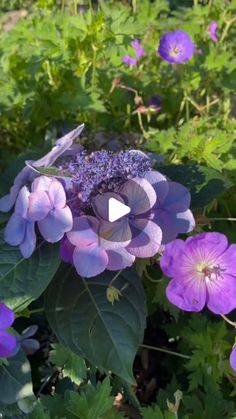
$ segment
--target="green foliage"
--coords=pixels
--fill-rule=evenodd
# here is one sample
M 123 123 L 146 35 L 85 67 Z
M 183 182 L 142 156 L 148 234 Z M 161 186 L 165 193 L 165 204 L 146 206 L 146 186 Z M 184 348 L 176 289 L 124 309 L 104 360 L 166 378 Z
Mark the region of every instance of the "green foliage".
M 93 279 L 78 278 L 74 271 L 66 269 L 60 271 L 52 282 L 47 291 L 45 305 L 46 315 L 51 326 L 61 343 L 80 356 L 84 357 L 97 367 L 107 372 L 110 370 L 128 382 L 133 382 L 132 365 L 134 357 L 139 345 L 142 341 L 145 324 L 145 307 L 143 290 L 141 281 L 137 274 L 131 270 L 123 271 L 115 281 L 115 285 L 122 293 L 122 297 L 112 305 L 107 299 L 106 291 L 113 277 L 110 273 L 104 273 Z
M 47 287 L 59 266 L 60 262 L 57 245 L 52 246 L 51 244 L 42 241 L 38 244 L 34 253 L 30 259 L 24 259 L 19 250 L 5 243 L 1 235 L 0 240 L 0 253 L 1 257 L 0 268 L 0 300 L 4 302 L 9 306 L 17 311 L 21 311 L 33 301 L 40 296 Z
M 82 381 L 86 378 L 87 374 L 87 368 L 85 363 L 83 359 L 66 348 L 62 345 L 58 344 L 55 344 L 52 351 L 50 353 L 49 360 L 58 367 L 63 370 L 63 377 L 69 377 L 74 384 L 80 385 Z
M 32 385 L 30 365 L 26 357 L 23 352 L 19 352 L 18 354 L 11 358 L 7 360 L 1 361 L 0 366 L 0 384 L 1 388 L 0 397 L 0 402 L 7 405 L 12 404 L 18 401 L 33 395 L 32 389 Z

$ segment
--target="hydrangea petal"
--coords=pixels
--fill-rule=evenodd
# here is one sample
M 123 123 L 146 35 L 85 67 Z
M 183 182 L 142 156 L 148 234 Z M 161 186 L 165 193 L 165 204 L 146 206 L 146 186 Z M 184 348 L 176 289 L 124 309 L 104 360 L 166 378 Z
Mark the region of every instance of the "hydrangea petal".
M 67 236 L 64 236 L 62 240 L 60 242 L 60 256 L 61 258 L 64 262 L 73 264 L 73 254 L 75 247 L 68 239 Z
M 144 219 L 139 219 L 132 223 L 133 237 L 130 243 L 127 247 L 127 250 L 133 255 L 141 258 L 154 256 L 158 251 L 160 247 L 162 238 L 162 232 L 160 228 L 156 224 L 151 221 L 148 221 Z
M 157 197 L 155 191 L 151 185 L 146 179 L 142 178 L 133 178 L 135 179 L 129 180 L 122 185 L 118 193 L 127 198 L 127 204 L 131 209 L 131 213 L 137 215 L 143 214 L 149 211 L 154 205 L 156 201 Z
M 180 184 L 176 182 L 168 182 L 169 186 L 169 190 L 168 193 L 164 199 L 160 202 L 160 197 L 159 200 L 160 204 L 159 205 L 163 208 L 164 208 L 170 212 L 182 212 L 186 211 L 189 207 L 190 205 L 191 197 L 190 193 L 187 188 Z
M 157 197 L 157 202 L 160 202 L 164 200 L 167 195 L 169 191 L 169 183 L 165 177 L 165 176 L 160 173 L 159 172 L 154 170 L 149 170 L 151 171 L 147 171 L 144 175 L 144 178 L 152 185 L 156 193 Z
M 207 288 L 207 306 L 213 313 L 218 314 L 227 314 L 236 308 L 236 276 L 232 276 L 227 274 L 223 272 L 224 275 L 218 274 L 215 280 L 210 279 L 206 280 Z
M 48 214 L 46 218 L 38 222 L 38 226 L 41 234 L 45 240 L 51 243 L 55 243 L 61 239 L 65 233 L 71 230 L 73 223 L 72 215 L 71 211 L 67 205 L 65 208 L 60 209 L 56 209 Z
M 99 274 L 105 270 L 107 266 L 108 262 L 108 256 L 105 250 L 100 247 L 95 243 L 88 246 L 80 247 L 75 248 L 73 255 L 73 259 L 74 265 L 79 275 L 83 277 L 93 277 Z
M 0 303 L 0 330 L 9 328 L 13 323 L 15 318 L 14 312 L 3 303 Z
M 19 215 L 15 213 L 13 213 L 10 218 L 6 226 L 4 233 L 4 240 L 9 244 L 13 246 L 17 246 L 18 245 L 23 241 L 25 234 L 26 227 L 27 221 L 24 219 Z
M 101 239 L 101 243 L 104 239 L 105 242 L 110 242 L 112 247 L 112 248 L 116 248 L 118 243 L 118 247 L 123 247 L 127 246 L 130 242 L 132 238 L 132 232 L 129 223 L 128 219 L 124 216 L 122 219 L 116 222 L 111 223 L 109 222 L 102 222 L 99 231 L 99 236 Z M 106 248 L 106 244 L 104 243 L 104 244 Z
M 48 214 L 52 207 L 51 208 L 51 203 L 48 194 L 44 191 L 40 190 L 36 192 L 32 192 L 29 197 L 29 199 L 28 218 L 33 221 L 39 221 L 44 219 Z
M 177 279 L 172 279 L 169 283 L 166 290 L 166 295 L 169 301 L 181 309 L 186 311 L 197 312 L 202 310 L 206 302 L 206 288 L 205 281 L 201 281 L 193 275 L 194 276 L 182 277 L 181 280 Z
M 24 239 L 20 245 L 20 250 L 24 258 L 28 258 L 31 256 L 35 249 L 36 245 L 36 236 L 35 231 L 34 222 L 30 221 L 27 221 L 26 228 L 25 236 Z
M 126 204 L 125 203 L 121 196 L 115 193 L 111 192 L 107 192 L 100 195 L 98 195 L 92 199 L 92 206 L 95 213 L 98 217 L 104 219 L 102 220 L 108 221 L 109 219 L 109 198 L 113 198 L 119 201 L 124 204 Z
M 12 335 L 7 332 L 1 330 L 0 333 L 0 357 L 4 357 L 3 358 L 12 356 L 15 348 L 17 345 L 17 341 L 16 337 Z
M 27 187 L 25 186 L 23 187 L 22 187 L 18 195 L 15 206 L 15 212 L 20 215 L 24 218 L 27 218 L 27 214 L 29 203 L 29 199 L 30 193 Z
M 52 183 L 51 183 L 49 187 L 48 192 L 50 198 L 51 204 L 52 202 L 53 207 L 58 209 L 63 208 L 66 204 L 66 196 L 65 191 L 62 185 L 58 180 L 54 179 Z
M 50 186 L 53 181 L 53 178 L 48 176 L 38 176 L 33 182 L 31 188 L 32 192 L 47 191 L 49 191 L 48 190 Z
M 118 248 L 120 249 L 111 250 L 107 250 L 108 258 L 108 262 L 107 269 L 113 271 L 124 269 L 128 267 L 132 266 L 135 260 L 135 256 L 131 255 L 125 248 Z
M 98 237 L 96 232 L 98 228 L 98 222 L 95 217 L 83 216 L 74 218 L 73 227 L 71 231 L 67 233 L 67 237 L 71 244 L 75 246 L 81 246 L 79 245 L 87 246 L 91 244 L 99 242 L 98 241 Z

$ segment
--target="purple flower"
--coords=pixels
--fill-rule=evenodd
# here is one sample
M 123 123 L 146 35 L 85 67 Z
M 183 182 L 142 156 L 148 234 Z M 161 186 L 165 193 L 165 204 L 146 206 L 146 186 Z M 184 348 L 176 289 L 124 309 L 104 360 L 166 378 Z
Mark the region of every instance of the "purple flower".
M 0 357 L 4 358 L 12 356 L 17 345 L 17 341 L 16 337 L 10 334 L 7 330 L 13 323 L 14 321 L 14 312 L 5 305 L 6 304 L 1 303 L 0 306 Z
M 18 343 L 18 351 L 21 347 L 26 354 L 27 355 L 33 355 L 38 349 L 39 351 L 40 346 L 39 342 L 35 339 L 31 338 L 37 333 L 38 329 L 38 325 L 32 325 L 25 329 L 17 339 Z
M 28 216 L 29 201 L 30 193 L 27 187 L 25 186 L 21 188 L 16 201 L 14 213 L 11 216 L 8 222 L 4 232 L 4 238 L 7 243 L 13 246 L 19 246 L 22 254 L 25 258 L 29 258 L 32 254 L 35 248 L 36 244 L 36 239 L 34 223 Z
M 97 216 L 101 221 L 100 235 L 107 240 L 120 243 L 125 246 L 130 254 L 139 257 L 149 257 L 153 256 L 158 252 L 161 242 L 162 236 L 162 232 L 159 226 L 151 220 L 149 218 L 148 214 L 156 202 L 157 197 L 155 191 L 151 185 L 147 180 L 139 178 L 135 178 L 124 183 L 120 188 L 117 194 L 113 194 L 113 197 L 131 208 L 131 212 L 116 222 L 110 223 L 108 220 L 108 202 L 111 195 L 110 193 L 95 197 L 93 203 L 93 208 Z
M 130 66 L 134 66 L 137 65 L 137 59 L 127 55 L 123 57 L 122 58 L 123 63 L 124 63 Z
M 55 161 L 63 155 L 73 154 L 78 151 L 78 147 L 73 148 L 73 144 L 74 140 L 78 137 L 84 128 L 84 123 L 61 138 L 57 140 L 55 145 L 50 152 L 43 157 L 36 161 L 30 161 L 31 166 L 36 167 L 48 167 L 52 166 Z M 17 198 L 20 188 L 30 182 L 32 182 L 34 178 L 39 175 L 33 171 L 31 167 L 24 167 L 15 178 L 14 183 L 10 190 L 10 193 L 6 195 L 0 199 L 0 212 L 8 212 L 13 206 Z
M 155 112 L 159 112 L 161 109 L 162 101 L 160 96 L 156 95 L 155 96 L 151 96 L 147 101 L 146 106 L 149 111 Z
M 236 345 L 234 345 L 231 352 L 230 357 L 230 363 L 231 367 L 235 372 L 236 370 Z
M 131 46 L 135 49 L 135 54 L 137 58 L 138 59 L 139 59 L 144 56 L 145 56 L 145 52 L 142 46 L 138 40 L 139 39 L 135 39 L 131 42 Z
M 169 181 L 160 173 L 153 170 L 154 171 L 149 171 L 144 174 L 144 178 L 150 183 L 156 192 L 157 200 L 151 211 L 150 218 L 162 229 L 162 244 L 166 244 L 175 239 L 178 234 L 190 232 L 195 227 L 195 221 L 192 212 L 189 210 L 191 197 L 189 192 L 185 187 L 178 183 Z
M 66 205 L 66 196 L 65 191 L 61 183 L 57 179 L 45 176 L 40 176 L 33 181 L 32 186 L 32 192 L 29 196 L 29 201 L 28 216 L 30 220 L 38 222 L 39 231 L 45 240 L 49 242 L 54 243 L 58 241 L 63 237 L 65 233 L 71 230 L 73 223 L 72 214 L 68 205 Z
M 130 66 L 135 66 L 141 57 L 142 58 L 145 54 L 145 52 L 142 46 L 138 40 L 139 39 L 135 39 L 131 42 L 131 46 L 134 48 L 135 52 L 135 57 L 134 57 L 127 55 L 122 58 L 123 63 L 124 63 Z
M 165 33 L 160 39 L 159 47 L 158 48 L 158 52 L 161 58 L 170 63 L 179 63 L 187 61 L 191 59 L 195 50 L 195 46 L 192 41 L 189 35 L 185 32 L 181 30 L 176 30 L 174 31 Z
M 218 40 L 218 34 L 217 36 L 218 29 L 218 25 L 216 21 L 211 21 L 211 22 L 208 27 L 207 30 L 209 35 L 213 42 L 217 42 Z
M 166 293 L 167 297 L 171 303 L 184 310 L 197 312 L 202 310 L 205 305 L 215 314 L 226 314 L 236 308 L 236 245 L 234 244 L 229 246 L 226 236 L 219 233 L 203 233 L 189 238 L 185 241 L 181 240 L 176 240 L 166 245 L 160 264 L 165 275 L 172 278 L 167 288 Z
M 89 216 L 82 216 L 74 219 L 73 229 L 66 236 L 61 243 L 60 253 L 63 260 L 69 263 L 73 263 L 79 275 L 86 277 L 92 277 L 98 275 L 106 269 L 111 270 L 120 270 L 132 265 L 135 259 L 135 257 L 131 255 L 123 248 L 108 242 L 103 241 L 103 244 L 98 234 L 99 226 L 99 222 L 95 217 Z

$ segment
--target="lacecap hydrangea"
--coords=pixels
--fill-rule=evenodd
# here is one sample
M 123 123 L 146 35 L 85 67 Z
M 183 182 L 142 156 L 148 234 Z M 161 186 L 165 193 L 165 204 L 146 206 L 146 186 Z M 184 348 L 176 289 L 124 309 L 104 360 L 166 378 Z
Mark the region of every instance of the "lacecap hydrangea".
M 162 246 L 175 239 L 179 233 L 187 233 L 194 228 L 195 222 L 190 208 L 190 193 L 185 187 L 178 183 L 169 180 L 163 175 L 152 168 L 152 163 L 149 157 L 141 151 L 132 150 L 116 152 L 102 150 L 89 153 L 74 141 L 82 131 L 82 125 L 58 140 L 52 150 L 38 161 L 29 161 L 16 178 L 9 194 L 0 199 L 0 210 L 5 212 L 14 207 L 4 232 L 5 241 L 12 246 L 18 246 L 23 256 L 28 259 L 34 252 L 37 240 L 44 240 L 51 243 L 60 242 L 60 254 L 63 261 L 74 265 L 79 275 L 86 277 L 96 276 L 105 270 L 117 271 L 131 266 L 137 258 L 147 258 L 155 256 Z M 108 202 L 111 197 L 129 206 L 131 212 L 115 222 L 110 222 L 108 215 Z M 53 166 L 53 170 L 44 170 Z

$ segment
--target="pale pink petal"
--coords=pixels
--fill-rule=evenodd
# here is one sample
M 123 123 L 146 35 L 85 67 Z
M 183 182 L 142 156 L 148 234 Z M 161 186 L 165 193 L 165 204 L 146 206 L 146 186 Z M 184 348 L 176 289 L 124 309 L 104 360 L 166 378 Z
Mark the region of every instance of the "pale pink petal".
M 44 175 L 37 177 L 33 182 L 31 188 L 32 192 L 44 191 L 48 191 L 49 187 L 53 181 L 53 178 L 48 176 L 42 176 Z
M 73 227 L 71 231 L 67 233 L 67 237 L 71 244 L 75 246 L 81 246 L 79 245 L 87 246 L 94 243 L 98 243 L 98 237 L 96 232 L 98 228 L 98 222 L 96 218 L 95 217 L 85 216 L 80 216 L 82 217 L 77 217 L 75 218 L 73 223 Z
M 51 204 L 50 200 L 47 193 L 44 191 L 40 190 L 36 192 L 32 192 L 29 197 L 28 220 L 29 219 L 33 221 L 39 221 L 44 219 L 48 214 L 52 207 Z
M 62 185 L 58 180 L 54 179 L 51 183 L 48 190 L 49 197 L 53 207 L 58 209 L 63 208 L 66 204 L 66 196 L 65 191 Z

